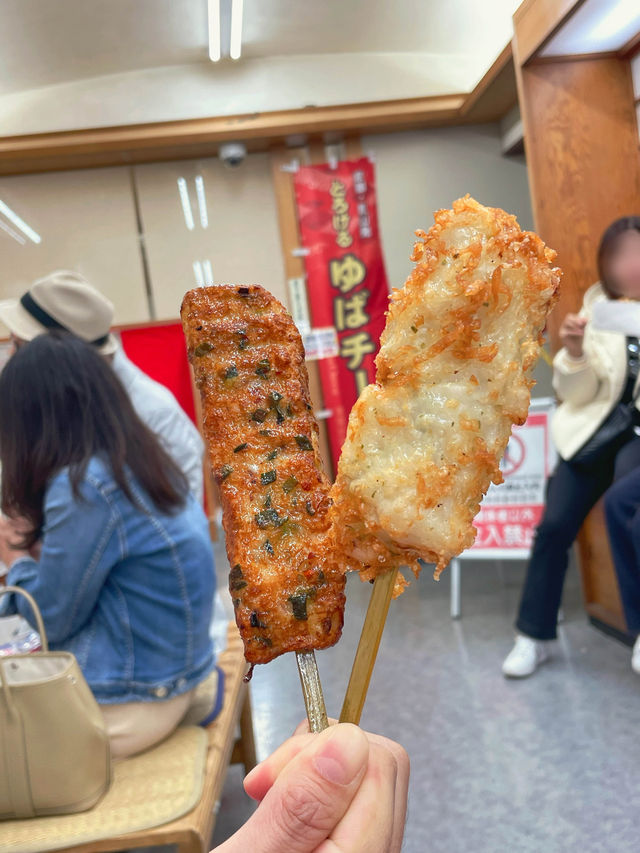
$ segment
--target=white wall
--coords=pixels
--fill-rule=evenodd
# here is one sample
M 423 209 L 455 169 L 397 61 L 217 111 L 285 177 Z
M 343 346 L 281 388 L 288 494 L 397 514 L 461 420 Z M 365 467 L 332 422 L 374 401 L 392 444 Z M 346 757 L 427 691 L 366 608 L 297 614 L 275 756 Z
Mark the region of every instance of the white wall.
M 134 167 L 151 291 L 157 319 L 177 319 L 184 292 L 196 286 L 193 262 L 210 263 L 214 282 L 260 283 L 286 302 L 286 285 L 269 154 L 251 154 L 239 170 L 226 170 L 217 158 L 142 165 Z M 0 178 L 0 199 L 37 231 L 42 241 L 36 245 L 13 228 L 14 236 L 0 227 L 0 299 L 21 296 L 33 280 L 59 268 L 73 269 L 83 274 L 115 303 L 115 324 L 133 324 L 151 320 L 145 285 L 129 168 L 117 167 L 5 177 Z M 194 228 L 187 229 L 176 178 L 185 176 Z M 195 184 L 195 176 L 201 176 L 208 220 L 203 227 Z M 8 334 L 0 323 L 0 339 Z M 0 224 L 10 224 L 0 216 Z
M 260 284 L 286 303 L 286 280 L 280 242 L 276 203 L 268 154 L 251 154 L 238 169 L 226 169 L 217 157 L 135 166 L 143 229 L 156 314 L 159 319 L 177 318 L 184 292 L 197 285 L 193 265 L 194 261 L 202 263 L 204 283 L 209 284 L 206 262 L 210 262 L 213 283 Z M 194 224 L 193 230 L 186 229 L 176 180 L 184 176 Z M 202 225 L 195 184 L 196 175 L 202 179 L 201 189 L 206 208 L 206 226 Z
M 409 258 L 413 244 L 412 235 L 416 228 L 427 230 L 433 223 L 433 212 L 442 208 L 450 208 L 453 201 L 468 192 L 483 204 L 500 207 L 516 215 L 521 226 L 528 229 L 534 227 L 524 157 L 507 158 L 502 155 L 499 125 L 486 125 L 442 128 L 401 133 L 368 135 L 362 138 L 363 152 L 373 154 L 376 166 L 379 215 L 383 246 L 390 286 L 401 286 L 411 269 Z
M 362 138 L 363 152 L 373 155 L 376 165 L 378 209 L 385 262 L 390 286 L 400 287 L 413 267 L 409 258 L 413 245 L 413 232 L 419 228 L 428 230 L 433 223 L 433 211 L 451 207 L 452 202 L 468 192 L 483 204 L 500 207 L 516 215 L 522 228 L 533 229 L 533 220 L 525 160 L 522 156 L 506 157 L 501 154 L 501 140 L 499 124 L 453 127 L 401 133 L 368 135 Z M 552 394 L 549 367 L 540 360 L 535 375 L 538 384 L 534 392 L 535 396 L 548 396 Z
M 0 299 L 22 296 L 33 281 L 57 269 L 72 269 L 82 274 L 97 287 L 106 293 L 114 303 L 117 322 L 122 324 L 144 322 L 150 320 L 138 239 L 134 202 L 131 189 L 129 168 L 125 167 L 0 177 L 0 199 L 40 235 L 41 242 L 35 243 L 25 237 L 5 218 L 0 219 L 0 223 L 10 227 L 13 235 L 0 227 Z M 6 329 L 0 323 L 0 338 L 6 336 Z

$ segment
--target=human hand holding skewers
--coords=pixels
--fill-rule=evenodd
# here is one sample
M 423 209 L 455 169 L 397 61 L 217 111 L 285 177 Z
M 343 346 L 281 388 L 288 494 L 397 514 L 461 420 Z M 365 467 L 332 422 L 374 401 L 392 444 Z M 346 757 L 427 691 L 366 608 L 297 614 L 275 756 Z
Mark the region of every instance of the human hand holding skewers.
M 473 520 L 490 482 L 501 482 L 500 463 L 514 423 L 525 421 L 542 331 L 560 280 L 560 271 L 552 265 L 555 256 L 534 233 L 522 232 L 513 217 L 464 197 L 449 211 L 439 211 L 430 233 L 420 232 L 412 259 L 417 263 L 404 288 L 394 292 L 378 359 L 376 382 L 364 389 L 351 414 L 336 481 L 331 491 L 322 469 L 300 338 L 283 306 L 258 286 L 200 288 L 187 294 L 181 311 L 190 358 L 201 394 L 211 462 L 221 488 L 232 597 L 249 664 L 265 663 L 288 651 L 296 651 L 311 730 L 320 733 L 295 735 L 246 778 L 246 790 L 261 803 L 254 815 L 218 853 L 333 853 L 400 853 L 409 769 L 407 756 L 399 745 L 344 724 L 328 728 L 313 652 L 338 642 L 343 622 L 345 570 L 359 570 L 362 579 L 375 582 L 341 717 L 345 723 L 359 721 L 391 597 L 407 586 L 398 569 L 407 564 L 418 574 L 421 559 L 434 563 L 438 572 L 474 540 Z
M 319 734 L 309 734 L 305 725 L 245 778 L 245 789 L 249 795 L 260 803 L 254 815 L 227 841 L 216 849 L 216 853 L 244 853 L 249 850 L 259 853 L 330 853 L 400 853 L 404 829 L 409 773 L 409 759 L 404 749 L 394 742 L 347 724 L 336 725 Z

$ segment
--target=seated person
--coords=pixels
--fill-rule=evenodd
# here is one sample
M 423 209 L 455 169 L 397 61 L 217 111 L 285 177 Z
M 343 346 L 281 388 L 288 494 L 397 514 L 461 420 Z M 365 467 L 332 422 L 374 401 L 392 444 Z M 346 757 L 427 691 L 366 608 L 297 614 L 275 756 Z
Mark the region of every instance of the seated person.
M 196 688 L 215 671 L 210 629 L 215 582 L 212 550 L 206 517 L 187 485 L 186 479 L 149 428 L 140 420 L 118 378 L 96 349 L 73 335 L 58 331 L 42 335 L 17 350 L 0 375 L 0 460 L 2 468 L 2 510 L 6 517 L 0 526 L 0 558 L 9 568 L 7 583 L 25 588 L 40 606 L 51 647 L 73 652 L 104 714 L 115 758 L 141 751 L 167 736 L 189 712 L 189 721 L 200 722 L 212 712 L 215 684 L 207 708 L 195 708 Z M 22 601 L 8 596 L 10 605 L 30 621 L 34 617 Z
M 113 304 L 78 273 L 63 270 L 54 272 L 36 281 L 20 300 L 6 300 L 0 303 L 0 319 L 9 329 L 16 349 L 22 344 L 51 329 L 65 330 L 92 344 L 100 354 L 109 360 L 128 394 L 138 415 L 160 439 L 163 445 L 187 478 L 191 491 L 200 502 L 203 498 L 203 472 L 202 468 L 204 444 L 197 429 L 167 388 L 149 377 L 129 360 L 110 329 L 114 315 Z

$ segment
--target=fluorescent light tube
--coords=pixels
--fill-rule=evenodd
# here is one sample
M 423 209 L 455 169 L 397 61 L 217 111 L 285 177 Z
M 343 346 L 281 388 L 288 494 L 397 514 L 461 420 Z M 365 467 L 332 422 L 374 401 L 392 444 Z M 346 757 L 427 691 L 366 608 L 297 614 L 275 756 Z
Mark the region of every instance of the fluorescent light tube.
M 208 0 L 208 26 L 209 48 L 209 56 L 211 61 L 216 62 L 220 60 L 221 56 L 221 37 L 220 14 L 220 0 Z
M 190 231 L 194 230 L 194 222 L 186 180 L 183 176 L 177 179 L 179 195 L 186 227 Z
M 27 237 L 38 245 L 41 241 L 40 235 L 36 232 L 9 207 L 4 202 L 0 200 L 0 212 Z
M 243 0 L 232 0 L 231 22 L 230 43 L 230 57 L 235 60 L 239 59 L 241 55 L 242 27 L 243 5 Z
M 0 229 L 5 232 L 23 246 L 26 242 L 26 240 L 23 236 L 13 229 L 2 220 L 0 220 Z
M 203 261 L 203 276 L 205 284 L 209 286 L 214 284 L 213 278 L 212 267 L 211 261 L 207 259 Z
M 200 261 L 194 261 L 192 266 L 197 287 L 203 287 L 205 283 L 204 279 L 202 266 Z
M 200 216 L 201 227 L 205 230 L 208 226 L 208 217 L 204 181 L 202 175 L 198 175 L 195 179 L 195 184 Z

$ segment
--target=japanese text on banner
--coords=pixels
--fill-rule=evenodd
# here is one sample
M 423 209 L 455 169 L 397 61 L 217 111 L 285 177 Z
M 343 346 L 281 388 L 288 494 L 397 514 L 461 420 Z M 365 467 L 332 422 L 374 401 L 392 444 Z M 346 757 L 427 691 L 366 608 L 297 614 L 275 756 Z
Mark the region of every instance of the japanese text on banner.
M 349 412 L 359 393 L 375 376 L 374 361 L 388 303 L 388 288 L 380 244 L 375 193 L 374 165 L 365 157 L 355 161 L 341 161 L 333 168 L 327 164 L 301 167 L 295 176 L 295 189 L 302 243 L 308 251 L 305 260 L 312 326 L 320 328 L 335 327 L 339 354 L 318 361 L 325 405 L 332 413 L 327 426 L 335 464 L 344 440 Z

